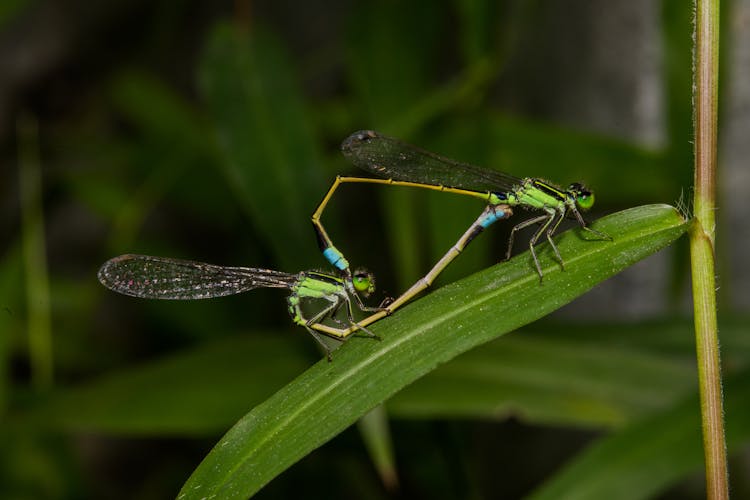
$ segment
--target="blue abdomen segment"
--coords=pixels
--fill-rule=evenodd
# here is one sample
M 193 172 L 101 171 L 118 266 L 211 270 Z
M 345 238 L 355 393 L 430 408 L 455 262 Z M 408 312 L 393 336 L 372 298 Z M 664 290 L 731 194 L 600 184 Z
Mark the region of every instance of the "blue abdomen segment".
M 327 247 L 323 252 L 324 257 L 335 267 L 340 270 L 345 270 L 349 268 L 349 264 L 347 260 L 340 251 L 339 251 L 334 247 Z
M 506 218 L 510 216 L 510 213 L 498 207 L 494 207 L 495 210 L 487 211 L 482 218 L 478 221 L 481 226 L 486 229 L 488 227 L 498 220 Z

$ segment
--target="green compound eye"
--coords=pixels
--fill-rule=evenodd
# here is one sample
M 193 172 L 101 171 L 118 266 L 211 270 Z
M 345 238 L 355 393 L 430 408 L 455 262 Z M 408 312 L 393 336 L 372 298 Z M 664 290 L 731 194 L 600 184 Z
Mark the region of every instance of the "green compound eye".
M 577 206 L 583 211 L 589 210 L 594 204 L 595 198 L 594 193 L 590 191 L 583 185 L 578 183 L 574 183 L 569 186 L 569 191 L 574 193 Z
M 353 275 L 352 282 L 356 291 L 366 297 L 373 293 L 375 290 L 375 279 L 372 273 L 364 269 L 356 269 Z
M 595 199 L 594 194 L 589 192 L 586 192 L 579 195 L 576 200 L 579 207 L 583 210 L 589 210 L 594 204 Z

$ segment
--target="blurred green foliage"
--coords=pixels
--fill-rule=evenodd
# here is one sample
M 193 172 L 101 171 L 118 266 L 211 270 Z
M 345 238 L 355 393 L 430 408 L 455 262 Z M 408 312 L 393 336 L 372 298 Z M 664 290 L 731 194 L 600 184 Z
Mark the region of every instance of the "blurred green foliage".
M 495 92 L 517 53 L 543 2 L 373 0 L 347 6 L 324 43 L 307 51 L 294 44 L 294 23 L 259 10 L 251 17 L 238 2 L 233 16 L 212 16 L 196 36 L 197 55 L 172 54 L 190 69 L 187 83 L 170 72 L 170 61 L 144 61 L 119 54 L 103 69 L 89 61 L 98 78 L 82 95 L 71 95 L 77 110 L 40 123 L 55 383 L 51 389 L 34 388 L 27 328 L 30 321 L 19 230 L 0 249 L 0 437 L 0 498 L 161 498 L 173 496 L 224 432 L 320 358 L 312 342 L 289 322 L 282 293 L 258 290 L 249 295 L 191 303 L 146 302 L 110 294 L 95 281 L 98 265 L 118 253 L 137 252 L 296 272 L 323 266 L 308 219 L 335 174 L 351 173 L 336 147 L 354 129 L 373 128 L 456 159 L 564 183 L 583 179 L 597 191 L 597 214 L 648 202 L 674 202 L 690 182 L 690 9 L 684 2 L 664 1 L 662 27 L 665 43 L 667 142 L 657 149 L 503 109 Z M 459 357 L 419 379 L 385 404 L 393 438 L 384 425 L 362 425 L 370 449 L 393 449 L 395 456 L 377 458 L 380 475 L 397 474 L 402 495 L 411 498 L 504 497 L 599 498 L 619 487 L 619 498 L 704 496 L 693 485 L 701 466 L 691 323 L 677 311 L 665 311 L 659 321 L 637 317 L 591 324 L 579 311 L 575 320 L 543 320 Z M 380 296 L 394 295 L 422 275 L 477 215 L 481 206 L 448 195 L 353 186 L 339 195 L 325 214 L 326 228 L 354 265 L 368 265 L 379 278 Z M 288 469 L 257 494 L 262 498 L 352 498 L 388 498 L 391 494 L 378 481 L 360 436 L 350 429 Z M 723 326 L 730 451 L 740 450 L 749 438 L 747 317 L 737 317 Z M 496 263 L 507 229 L 502 226 L 477 239 L 438 281 L 443 285 Z M 143 35 L 159 54 L 170 54 L 170 34 L 184 19 L 180 10 L 162 7 Z M 30 3 L 18 1 L 0 9 L 0 28 L 8 25 Z M 313 23 L 327 6 L 303 9 Z M 685 270 L 674 265 L 672 281 L 680 284 Z M 642 292 L 635 287 L 618 300 L 626 301 Z M 345 395 L 338 411 L 348 412 Z

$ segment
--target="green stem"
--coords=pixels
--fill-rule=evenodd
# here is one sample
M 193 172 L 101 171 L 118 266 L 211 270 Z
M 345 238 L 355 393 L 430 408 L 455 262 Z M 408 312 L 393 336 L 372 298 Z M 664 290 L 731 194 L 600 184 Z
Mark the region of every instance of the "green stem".
M 728 499 L 728 478 L 722 400 L 721 374 L 716 311 L 714 246 L 715 230 L 715 177 L 717 152 L 719 14 L 719 0 L 696 0 L 696 19 L 694 76 L 695 192 L 694 199 L 695 221 L 690 232 L 694 309 L 704 448 L 706 467 L 707 494 L 710 499 Z

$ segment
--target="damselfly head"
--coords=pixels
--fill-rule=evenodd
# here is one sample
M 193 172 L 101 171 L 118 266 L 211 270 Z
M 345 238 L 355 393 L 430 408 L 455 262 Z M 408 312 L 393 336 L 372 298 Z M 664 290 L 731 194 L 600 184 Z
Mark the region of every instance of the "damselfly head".
M 375 277 L 371 272 L 363 268 L 359 268 L 354 271 L 352 278 L 352 283 L 356 292 L 366 298 L 375 291 Z
M 364 130 L 353 133 L 342 142 L 341 148 L 344 153 L 347 153 L 361 145 L 362 143 L 366 143 L 373 139 L 378 135 L 376 132 L 369 130 Z
M 575 199 L 576 204 L 579 209 L 583 211 L 589 210 L 594 204 L 595 198 L 594 193 L 589 190 L 581 183 L 573 183 L 568 188 L 568 192 L 572 194 Z

